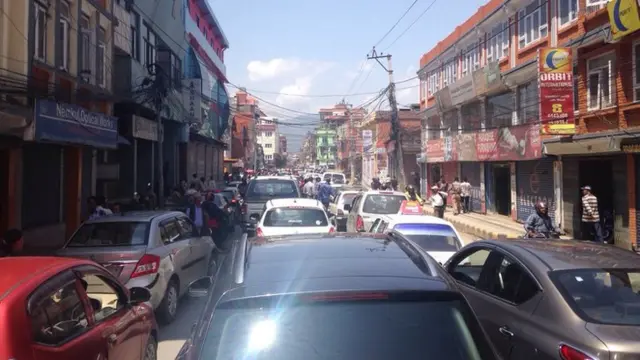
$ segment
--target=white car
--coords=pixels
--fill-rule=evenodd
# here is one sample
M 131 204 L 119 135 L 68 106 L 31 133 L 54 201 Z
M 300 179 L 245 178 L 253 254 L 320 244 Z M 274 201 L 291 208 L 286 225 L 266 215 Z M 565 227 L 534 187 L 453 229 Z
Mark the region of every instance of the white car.
M 331 181 L 331 186 L 335 188 L 340 188 L 344 186 L 347 182 L 345 175 L 343 173 L 335 172 L 324 172 L 321 177 L 322 181 L 326 181 L 328 179 L 332 180 Z
M 391 215 L 398 214 L 401 209 L 402 203 L 408 199 L 404 193 L 396 191 L 386 191 L 370 190 L 368 191 L 359 193 L 353 200 L 350 206 L 344 209 L 349 212 L 347 216 L 346 227 L 346 232 L 364 232 L 368 230 L 376 219 L 383 215 Z
M 321 202 L 315 199 L 293 198 L 275 199 L 267 202 L 260 218 L 256 225 L 256 236 L 260 237 L 279 236 L 299 234 L 307 234 L 330 233 L 335 232 L 335 227 L 330 224 L 327 214 Z
M 331 202 L 329 206 L 329 212 L 332 221 L 337 228 L 338 231 L 346 231 L 347 218 L 349 214 L 349 210 L 345 209 L 345 205 L 348 205 L 347 208 L 351 207 L 352 202 L 355 198 L 361 191 L 349 191 L 341 191 Z
M 411 241 L 415 243 L 425 251 L 439 263 L 443 264 L 456 252 L 464 246 L 464 244 L 461 237 L 453 225 L 449 222 L 440 218 L 426 215 L 406 215 L 399 214 L 395 215 L 383 215 L 376 219 L 370 229 L 370 232 L 377 233 L 386 233 L 394 231 Z

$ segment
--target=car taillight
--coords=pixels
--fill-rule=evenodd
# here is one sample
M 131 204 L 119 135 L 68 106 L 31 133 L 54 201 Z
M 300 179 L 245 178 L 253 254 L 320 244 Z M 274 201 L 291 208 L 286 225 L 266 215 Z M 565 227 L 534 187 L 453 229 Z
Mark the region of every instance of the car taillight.
M 151 274 L 154 274 L 158 272 L 160 263 L 160 257 L 153 255 L 145 254 L 138 262 L 134 270 L 131 275 L 131 279 L 138 277 Z
M 582 352 L 571 347 L 565 344 L 561 345 L 559 351 L 560 355 L 563 360 L 593 360 L 593 358 L 587 355 Z
M 335 229 L 332 225 L 329 229 L 329 233 L 335 233 Z
M 256 236 L 259 237 L 263 237 L 264 235 L 264 234 L 261 228 L 258 227 L 256 230 Z
M 247 204 L 243 204 L 241 208 L 242 215 L 243 214 L 247 214 Z
M 356 221 L 356 231 L 364 231 L 364 223 L 363 218 L 359 215 L 358 214 Z

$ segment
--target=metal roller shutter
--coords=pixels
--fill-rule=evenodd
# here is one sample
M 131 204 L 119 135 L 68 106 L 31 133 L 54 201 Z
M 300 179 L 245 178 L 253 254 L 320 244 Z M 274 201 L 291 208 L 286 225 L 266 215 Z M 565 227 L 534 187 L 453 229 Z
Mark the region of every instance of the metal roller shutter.
M 486 208 L 487 212 L 495 212 L 496 208 L 494 199 L 494 195 L 493 165 L 489 162 L 484 162 L 485 170 L 485 194 Z
M 516 162 L 516 188 L 517 219 L 524 222 L 531 214 L 535 213 L 535 204 L 540 201 L 544 201 L 549 208 L 549 214 L 553 219 L 557 207 L 554 200 L 553 160 L 549 158 L 543 158 L 543 159 L 531 161 L 522 161 Z
M 461 181 L 466 177 L 471 185 L 471 210 L 475 212 L 481 212 L 481 168 L 482 163 L 478 162 L 461 162 Z
M 580 188 L 579 179 L 579 161 L 575 158 L 563 158 L 562 162 L 563 180 L 563 220 L 562 227 L 568 232 L 574 236 L 579 236 L 580 234 L 581 211 L 580 196 L 579 191 L 575 191 Z

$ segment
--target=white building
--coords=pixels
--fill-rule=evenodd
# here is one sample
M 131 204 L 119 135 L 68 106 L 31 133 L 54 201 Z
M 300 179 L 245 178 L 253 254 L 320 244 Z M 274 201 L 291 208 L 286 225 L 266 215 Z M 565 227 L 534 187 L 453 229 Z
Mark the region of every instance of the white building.
M 279 133 L 278 129 L 277 118 L 268 116 L 260 117 L 257 127 L 257 143 L 262 146 L 264 154 L 264 158 L 267 163 L 273 163 L 275 154 L 279 152 Z

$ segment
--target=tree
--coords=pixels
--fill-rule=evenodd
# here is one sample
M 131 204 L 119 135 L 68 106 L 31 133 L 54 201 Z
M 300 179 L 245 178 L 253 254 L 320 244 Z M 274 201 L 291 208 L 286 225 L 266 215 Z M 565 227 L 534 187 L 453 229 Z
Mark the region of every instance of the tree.
M 286 167 L 287 163 L 287 157 L 279 153 L 275 153 L 277 154 L 274 154 L 274 165 L 278 168 L 282 168 Z

